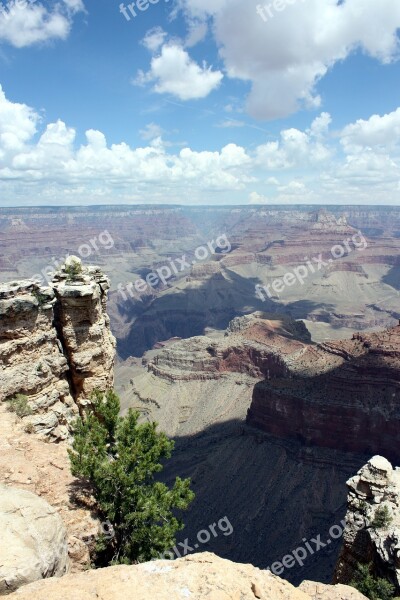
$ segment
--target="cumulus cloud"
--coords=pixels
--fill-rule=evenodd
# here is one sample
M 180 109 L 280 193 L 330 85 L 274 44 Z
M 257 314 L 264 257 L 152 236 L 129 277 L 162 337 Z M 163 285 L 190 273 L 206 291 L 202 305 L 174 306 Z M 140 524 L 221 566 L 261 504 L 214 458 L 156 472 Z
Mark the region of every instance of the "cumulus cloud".
M 285 117 L 304 107 L 317 108 L 322 103 L 316 87 L 318 82 L 337 61 L 345 60 L 356 48 L 384 63 L 389 63 L 397 59 L 399 54 L 399 39 L 396 32 L 400 26 L 400 3 L 396 0 L 383 0 L 379 2 L 369 2 L 365 0 L 348 0 L 341 2 L 334 0 L 310 0 L 287 3 L 283 11 L 275 11 L 266 23 L 257 13 L 255 4 L 246 0 L 180 0 L 180 5 L 188 18 L 210 16 L 213 20 L 213 32 L 229 77 L 240 79 L 251 84 L 251 90 L 247 100 L 247 108 L 251 115 L 260 119 L 273 119 Z
M 379 146 L 388 147 L 398 143 L 400 139 L 400 107 L 397 110 L 383 116 L 377 115 L 373 115 L 367 120 L 357 120 L 356 123 L 346 126 L 341 133 L 341 141 L 346 151 L 355 151 L 362 150 L 363 147 L 375 147 Z
M 268 202 L 268 198 L 265 196 L 254 191 L 249 194 L 248 201 L 251 204 L 265 204 Z
M 330 117 L 327 113 L 323 113 L 319 118 L 315 120 L 308 131 L 304 132 L 294 128 L 283 130 L 280 135 L 280 140 L 268 142 L 257 147 L 256 159 L 259 165 L 271 170 L 282 170 L 292 168 L 309 166 L 324 162 L 331 156 L 332 150 L 329 146 L 320 141 L 322 123 L 327 123 Z
M 250 203 L 330 202 L 373 202 L 398 203 L 400 175 L 400 148 L 392 143 L 393 137 L 387 133 L 385 147 L 381 131 L 389 132 L 396 121 L 398 112 L 353 123 L 344 128 L 342 141 L 351 139 L 349 152 L 336 136 L 329 133 L 331 116 L 324 112 L 303 131 L 294 128 L 284 129 L 277 138 L 250 149 L 231 143 L 216 151 L 194 150 L 187 146 L 175 152 L 161 139 L 162 130 L 156 123 L 150 123 L 140 131 L 147 142 L 138 147 L 131 147 L 124 142 L 110 144 L 102 131 L 88 129 L 84 143 L 78 143 L 77 132 L 61 120 L 43 125 L 37 112 L 25 104 L 9 101 L 0 87 L 0 194 L 10 199 L 19 194 L 42 201 L 59 198 L 66 202 L 78 198 L 106 201 L 116 197 L 140 201 L 175 202 L 182 198 L 205 202 L 203 197 L 242 202 L 245 197 Z
M 72 25 L 73 14 L 84 10 L 84 6 L 81 0 L 64 0 L 58 3 L 51 9 L 46 8 L 42 3 L 34 3 L 35 0 L 12 0 L 0 13 L 0 42 L 6 42 L 17 48 L 21 48 L 55 39 L 67 39 Z
M 154 91 L 160 94 L 164 93 L 168 93 L 182 100 L 186 100 L 203 98 L 207 96 L 214 90 L 218 88 L 223 78 L 223 74 L 219 71 L 214 71 L 204 63 L 200 66 L 190 58 L 189 54 L 180 46 L 173 43 L 163 46 L 160 55 L 152 58 L 150 71 L 146 73 L 139 71 L 135 84 L 144 85 L 150 82 L 154 82 Z

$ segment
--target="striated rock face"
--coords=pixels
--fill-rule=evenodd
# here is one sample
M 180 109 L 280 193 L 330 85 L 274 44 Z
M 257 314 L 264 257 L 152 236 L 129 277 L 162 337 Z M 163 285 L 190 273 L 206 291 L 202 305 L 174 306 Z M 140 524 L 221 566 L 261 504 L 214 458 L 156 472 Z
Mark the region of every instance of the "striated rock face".
M 256 385 L 247 418 L 248 423 L 278 437 L 296 439 L 310 446 L 321 446 L 365 454 L 381 453 L 396 461 L 400 460 L 400 326 L 377 333 L 361 335 L 356 333 L 350 341 L 332 342 L 310 347 L 287 361 L 288 374 L 284 377 L 276 377 Z
M 33 425 L 34 432 L 45 435 L 57 440 L 66 438 L 68 434 L 67 424 L 76 412 L 76 407 L 70 392 L 67 376 L 68 364 L 53 324 L 55 299 L 53 290 L 40 287 L 31 281 L 22 281 L 9 284 L 0 284 L 0 401 L 9 400 L 17 394 L 24 394 L 29 400 L 29 404 L 34 414 L 24 419 Z
M 304 340 L 309 340 L 309 334 L 303 323 L 294 321 L 289 318 L 258 312 L 233 319 L 226 331 L 207 336 L 199 336 L 183 340 L 170 340 L 160 351 L 151 351 L 142 361 L 147 370 L 135 369 L 118 367 L 118 385 L 124 407 L 128 405 L 141 411 L 145 416 L 155 420 L 171 435 L 197 432 L 228 417 L 243 419 L 250 404 L 252 390 L 256 381 L 272 375 L 284 377 L 287 372 L 286 362 L 299 353 L 303 352 L 306 346 Z M 129 383 L 123 383 L 128 375 Z
M 57 511 L 46 502 L 31 492 L 5 486 L 0 483 L 0 526 L 2 533 L 2 540 L 0 546 L 0 595 L 5 595 L 14 591 L 20 586 L 42 578 L 63 576 L 69 569 L 69 563 L 67 547 L 67 535 L 62 521 Z
M 347 583 L 352 579 L 358 564 L 370 563 L 374 574 L 392 581 L 396 586 L 397 591 L 400 591 L 400 468 L 393 469 L 391 464 L 384 458 L 380 456 L 374 456 L 367 464 L 360 469 L 356 476 L 348 480 L 348 507 L 343 547 L 337 565 L 335 573 L 335 581 Z M 376 519 L 382 513 L 382 509 L 387 510 L 388 518 L 385 522 L 378 523 Z
M 119 600 L 123 598 L 135 598 L 135 600 L 146 600 L 153 598 L 160 600 L 180 599 L 189 598 L 193 600 L 253 600 L 257 598 L 267 600 L 316 600 L 320 598 L 328 600 L 365 600 L 365 597 L 344 586 L 330 587 L 330 595 L 318 596 L 311 589 L 307 594 L 266 571 L 262 571 L 250 565 L 237 564 L 221 559 L 210 553 L 203 553 L 173 561 L 157 561 L 134 566 L 119 566 L 91 571 L 73 577 L 67 576 L 57 580 L 37 582 L 21 589 L 11 597 L 20 600 L 29 600 L 33 597 L 37 600 L 74 600 L 79 597 L 88 600 L 94 600 L 100 597 L 106 600 Z
M 24 420 L 31 430 L 54 440 L 68 438 L 68 424 L 77 412 L 77 405 L 88 398 L 94 388 L 105 390 L 113 385 L 114 339 L 110 332 L 106 306 L 107 280 L 98 268 L 88 267 L 71 281 L 65 270 L 57 273 L 52 288 L 39 287 L 33 280 L 0 284 L 0 401 L 9 401 L 18 394 L 24 395 L 29 406 Z
M 55 322 L 68 362 L 73 396 L 78 405 L 86 402 L 89 398 L 94 389 L 106 390 L 113 386 L 114 378 L 115 341 L 110 331 L 110 323 L 106 308 L 106 301 L 109 282 L 100 269 L 95 267 L 89 267 L 71 280 L 64 269 L 56 273 L 53 283 L 57 301 L 55 307 Z

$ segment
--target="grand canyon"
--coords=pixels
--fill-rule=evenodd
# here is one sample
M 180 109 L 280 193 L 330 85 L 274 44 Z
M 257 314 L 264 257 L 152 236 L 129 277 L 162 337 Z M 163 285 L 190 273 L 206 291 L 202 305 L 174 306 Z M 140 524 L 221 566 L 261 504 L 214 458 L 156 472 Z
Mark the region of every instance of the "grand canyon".
M 201 546 L 201 553 L 178 560 L 183 577 L 204 579 L 201 557 L 224 573 L 234 561 L 266 570 L 313 537 L 328 539 L 330 530 L 346 522 L 344 533 L 279 574 L 290 583 L 264 578 L 270 571 L 237 571 L 237 588 L 249 586 L 252 597 L 297 598 L 363 598 L 347 586 L 364 551 L 372 561 L 376 573 L 400 587 L 400 565 L 396 556 L 399 485 L 396 465 L 400 464 L 399 436 L 400 414 L 400 209 L 392 207 L 312 206 L 259 207 L 116 207 L 0 209 L 0 393 L 4 443 L 0 460 L 0 482 L 10 489 L 27 490 L 42 498 L 61 515 L 66 554 L 45 568 L 50 576 L 72 572 L 73 585 L 91 585 L 77 576 L 88 566 L 98 525 L 93 507 L 70 473 L 67 454 L 70 424 L 88 403 L 93 390 L 115 388 L 121 399 L 121 415 L 134 407 L 143 422 L 156 421 L 162 431 L 175 440 L 175 450 L 160 478 L 170 484 L 176 476 L 190 477 L 196 497 L 177 541 L 193 540 L 206 525 L 224 517 L 230 520 L 233 535 L 216 537 Z M 361 502 L 376 506 L 389 504 L 394 520 L 389 533 L 367 529 L 371 537 L 361 543 L 351 527 Z M 13 571 L 9 556 L 0 593 L 7 593 L 40 577 L 32 564 L 27 576 Z M 30 415 L 19 419 L 5 409 L 8 401 L 20 393 L 28 398 Z M 84 271 L 71 284 L 64 263 L 69 255 L 81 257 Z M 32 591 L 36 597 L 61 597 L 64 588 L 37 585 Z M 124 594 L 123 572 L 118 570 L 119 593 Z M 28 498 L 5 498 L 4 503 L 28 502 Z M 17 550 L 27 561 L 22 539 Z M 176 583 L 173 578 L 164 585 L 173 590 Z

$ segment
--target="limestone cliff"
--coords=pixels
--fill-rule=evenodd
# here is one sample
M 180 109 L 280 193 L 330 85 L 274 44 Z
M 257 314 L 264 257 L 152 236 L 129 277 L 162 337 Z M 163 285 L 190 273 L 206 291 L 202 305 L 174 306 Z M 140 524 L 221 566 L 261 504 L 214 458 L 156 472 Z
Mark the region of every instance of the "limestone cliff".
M 0 401 L 11 401 L 18 393 L 24 396 L 27 403 L 25 419 L 33 431 L 56 440 L 65 439 L 68 435 L 68 424 L 77 412 L 77 406 L 87 399 L 94 388 L 105 390 L 113 385 L 114 339 L 110 332 L 109 321 L 106 311 L 107 280 L 98 268 L 88 266 L 72 278 L 64 269 L 57 273 L 52 286 L 48 288 L 41 287 L 31 280 L 0 284 Z
M 396 587 L 398 593 L 400 589 L 400 468 L 393 469 L 391 464 L 384 458 L 380 456 L 375 456 L 352 478 L 347 482 L 348 488 L 348 507 L 343 545 L 335 573 L 335 581 L 344 583 L 348 583 L 354 576 L 358 564 L 371 564 L 372 571 L 375 575 L 390 580 Z

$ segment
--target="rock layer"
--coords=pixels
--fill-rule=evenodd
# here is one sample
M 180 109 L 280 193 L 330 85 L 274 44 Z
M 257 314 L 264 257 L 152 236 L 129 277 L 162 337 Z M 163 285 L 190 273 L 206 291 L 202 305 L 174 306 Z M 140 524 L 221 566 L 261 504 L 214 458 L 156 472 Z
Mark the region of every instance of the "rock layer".
M 32 415 L 26 417 L 36 433 L 42 434 L 57 440 L 66 438 L 68 434 L 67 424 L 76 412 L 76 407 L 70 392 L 68 377 L 68 364 L 53 324 L 55 297 L 53 290 L 41 288 L 32 281 L 22 281 L 9 284 L 0 284 L 0 401 L 9 400 L 17 394 L 21 394 L 27 397 Z
M 25 421 L 33 431 L 56 440 L 65 439 L 68 435 L 68 424 L 77 412 L 77 405 L 88 399 L 94 388 L 105 390 L 113 386 L 113 370 L 115 351 L 115 343 L 110 331 L 106 308 L 107 280 L 98 268 L 88 267 L 72 281 L 64 270 L 56 274 L 53 286 L 49 288 L 40 287 L 32 280 L 0 284 L 0 401 L 10 401 L 18 394 L 24 395 L 27 406 Z
M 400 468 L 393 469 L 392 465 L 384 458 L 380 456 L 375 456 L 364 466 L 360 469 L 356 476 L 348 480 L 348 507 L 343 547 L 338 562 L 335 573 L 335 581 L 347 583 L 354 577 L 358 564 L 370 564 L 373 574 L 390 580 L 396 587 L 398 593 L 400 589 Z M 388 518 L 380 522 L 376 519 L 382 512 L 382 508 L 387 512 Z
M 390 459 L 400 461 L 400 325 L 379 333 L 367 334 L 354 334 L 352 340 L 332 342 L 310 347 L 287 364 L 289 375 L 265 381 L 256 385 L 247 419 L 247 423 L 279 437 L 299 440 L 309 446 L 322 446 L 364 454 L 382 453 Z
M 157 561 L 134 566 L 119 566 L 87 572 L 74 577 L 68 576 L 58 580 L 37 582 L 22 589 L 10 597 L 10 600 L 29 600 L 33 597 L 37 600 L 74 600 L 78 597 L 85 600 L 94 600 L 100 598 L 107 600 L 119 600 L 123 598 L 133 598 L 137 600 L 147 600 L 152 597 L 161 600 L 179 599 L 204 600 L 253 600 L 257 598 L 263 600 L 315 600 L 320 597 L 329 600 L 366 600 L 364 596 L 345 586 L 331 587 L 329 595 L 318 596 L 311 591 L 306 593 L 266 571 L 262 571 L 250 565 L 236 564 L 219 558 L 209 553 L 204 553 L 183 558 L 176 561 Z
M 71 279 L 64 269 L 56 273 L 53 284 L 57 301 L 55 307 L 55 321 L 67 358 L 70 370 L 70 377 L 74 399 L 79 404 L 87 402 L 94 389 L 105 390 L 113 387 L 114 377 L 115 341 L 110 331 L 110 321 L 107 313 L 106 301 L 109 282 L 100 269 L 95 267 L 89 267 L 80 274 Z

